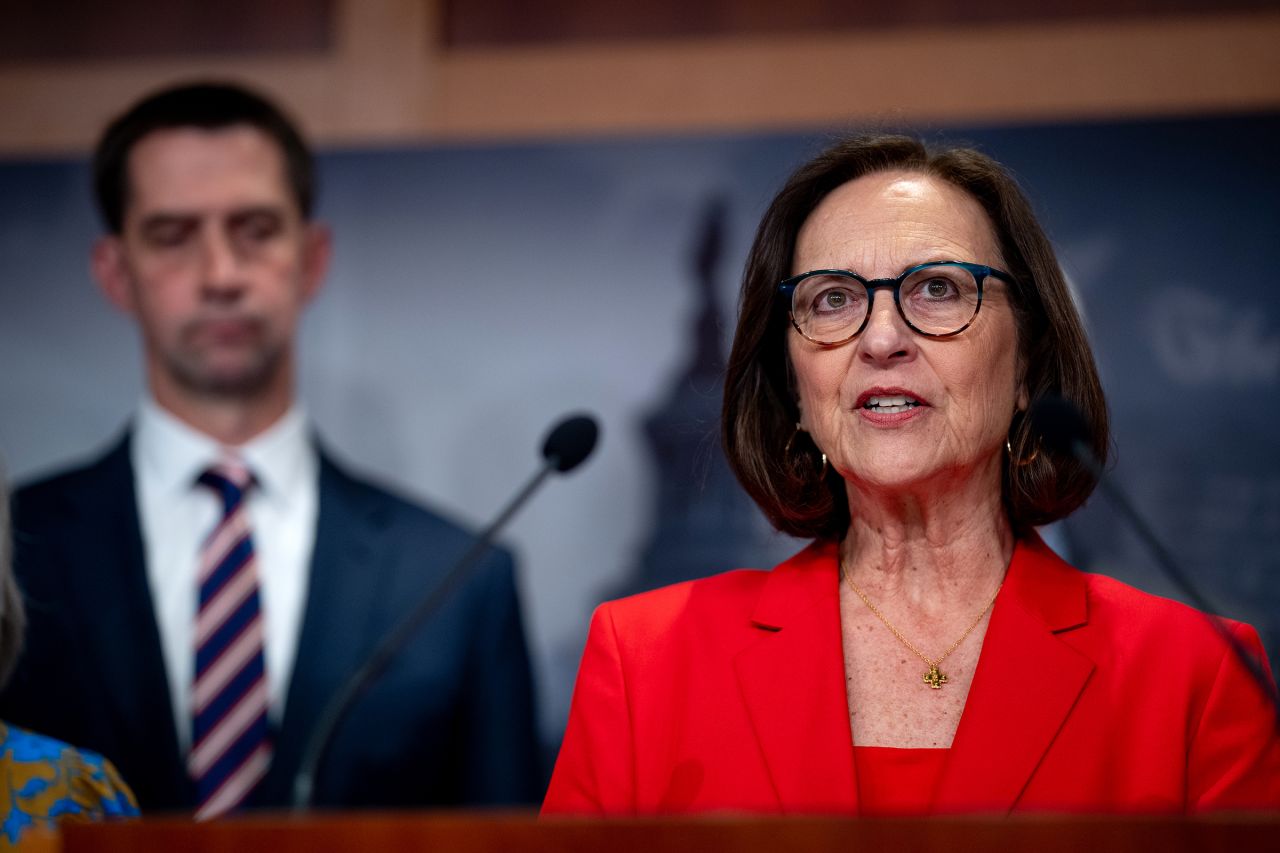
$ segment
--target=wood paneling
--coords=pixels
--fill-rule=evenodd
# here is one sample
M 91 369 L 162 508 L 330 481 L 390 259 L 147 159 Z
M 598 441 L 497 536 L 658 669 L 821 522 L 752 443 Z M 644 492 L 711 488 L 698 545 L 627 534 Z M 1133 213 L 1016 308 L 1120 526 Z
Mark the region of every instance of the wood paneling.
M 0 7 L 0 61 L 6 64 L 147 58 L 165 56 L 238 55 L 258 53 L 322 53 L 330 49 L 334 0 L 215 0 L 115 0 L 94 3 L 81 0 L 1 0 Z
M 743 38 L 541 48 L 454 51 L 442 68 L 439 132 L 452 136 L 554 135 L 580 133 L 821 127 L 880 121 L 892 124 L 923 121 L 966 123 L 1280 109 L 1280 15 L 1041 26 L 998 26 L 894 30 L 869 38 L 849 34 L 761 38 Z
M 865 32 L 694 36 L 489 47 L 442 47 L 443 7 L 432 0 L 332 0 L 327 49 L 321 52 L 267 51 L 0 64 L 0 156 L 80 154 L 89 148 L 106 121 L 149 89 L 202 76 L 242 80 L 280 98 L 321 146 L 412 144 L 436 140 L 499 140 L 596 134 L 634 134 L 843 127 L 871 122 L 989 123 L 1280 110 L 1280 11 L 1046 23 L 904 26 Z
M 443 40 L 447 47 L 528 46 L 599 41 L 737 35 L 814 35 L 879 29 L 1004 24 L 1132 20 L 1185 15 L 1277 10 L 1278 0 L 1018 0 L 785 0 L 646 0 L 639 2 L 619 0 L 447 0 L 443 4 Z

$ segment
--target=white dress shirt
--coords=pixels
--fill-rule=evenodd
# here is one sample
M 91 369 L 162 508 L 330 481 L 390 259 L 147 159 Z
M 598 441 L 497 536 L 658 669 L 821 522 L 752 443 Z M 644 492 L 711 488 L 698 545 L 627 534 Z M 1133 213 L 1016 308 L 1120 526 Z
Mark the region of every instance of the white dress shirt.
M 256 480 L 246 499 L 258 569 L 265 634 L 265 659 L 271 718 L 281 720 L 301 626 L 318 513 L 318 453 L 308 434 L 306 415 L 297 404 L 271 428 L 241 447 L 229 448 L 188 426 L 148 398 L 143 401 L 134 424 L 131 452 L 148 579 L 169 683 L 180 748 L 184 754 L 190 749 L 192 717 L 191 696 L 194 673 L 194 625 L 198 604 L 196 580 L 198 556 L 202 542 L 223 515 L 222 499 L 212 490 L 196 483 L 201 473 L 227 454 L 240 458 L 251 470 Z

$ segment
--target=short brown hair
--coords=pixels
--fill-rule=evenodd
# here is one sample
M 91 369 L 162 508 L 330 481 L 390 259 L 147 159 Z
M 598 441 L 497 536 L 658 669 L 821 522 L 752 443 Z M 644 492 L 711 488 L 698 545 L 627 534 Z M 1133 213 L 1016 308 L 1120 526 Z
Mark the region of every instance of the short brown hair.
M 93 159 L 93 184 L 100 213 L 109 233 L 121 234 L 129 201 L 129 157 L 135 145 L 153 132 L 184 128 L 219 130 L 243 125 L 265 133 L 279 148 L 283 159 L 288 186 L 303 219 L 309 219 L 313 210 L 316 183 L 313 157 L 299 130 L 280 107 L 261 94 L 235 83 L 198 82 L 165 88 L 146 97 L 114 120 L 104 131 L 96 147 Z
M 772 201 L 761 222 L 748 258 L 740 296 L 739 317 L 727 371 L 722 417 L 722 438 L 728 459 L 739 480 L 778 530 L 799 537 L 839 538 L 847 529 L 850 514 L 842 478 L 832 472 L 823 472 L 812 444 L 795 433 L 799 415 L 786 348 L 787 312 L 777 299 L 777 285 L 791 274 L 796 238 L 807 217 L 832 190 L 866 174 L 895 170 L 922 173 L 945 181 L 972 196 L 989 215 L 1005 265 L 1017 282 L 1009 288 L 1029 399 L 1058 394 L 1078 407 L 1088 424 L 1092 451 L 1105 463 L 1110 443 L 1106 403 L 1083 325 L 1052 247 L 1016 181 L 1002 165 L 978 151 L 959 147 L 931 150 L 915 138 L 896 135 L 864 135 L 841 141 L 799 168 Z M 1004 502 L 1015 531 L 1061 519 L 1082 504 L 1093 490 L 1095 479 L 1075 459 L 1049 453 L 1032 433 L 1028 419 L 1018 413 L 1013 419 L 1009 435 L 1015 466 L 1005 462 Z

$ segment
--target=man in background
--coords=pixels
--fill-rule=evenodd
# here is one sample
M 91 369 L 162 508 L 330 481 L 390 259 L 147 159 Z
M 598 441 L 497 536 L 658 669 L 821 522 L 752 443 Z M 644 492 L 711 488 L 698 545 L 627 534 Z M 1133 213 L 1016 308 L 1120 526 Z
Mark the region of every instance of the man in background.
M 95 190 L 107 232 L 93 249 L 92 271 L 106 298 L 136 322 L 143 344 L 147 393 L 123 438 L 97 461 L 20 489 L 14 500 L 15 565 L 31 613 L 27 652 L 0 702 L 0 717 L 106 754 L 133 788 L 144 810 L 189 810 L 202 819 L 246 807 L 286 806 L 305 745 L 325 704 L 379 642 L 474 541 L 468 531 L 341 470 L 317 442 L 296 394 L 296 337 L 300 315 L 321 286 L 330 259 L 331 235 L 313 218 L 313 158 L 296 129 L 272 103 L 238 86 L 202 84 L 168 89 L 141 101 L 107 128 L 94 155 Z M 453 594 L 339 728 L 315 783 L 315 803 L 348 807 L 503 804 L 534 801 L 540 793 L 529 665 L 509 555 L 494 550 L 470 580 Z

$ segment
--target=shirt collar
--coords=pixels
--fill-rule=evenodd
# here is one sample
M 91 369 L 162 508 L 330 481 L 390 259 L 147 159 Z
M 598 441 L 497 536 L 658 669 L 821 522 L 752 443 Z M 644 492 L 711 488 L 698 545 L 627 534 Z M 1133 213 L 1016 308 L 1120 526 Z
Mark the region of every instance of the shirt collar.
M 244 445 L 228 447 L 177 418 L 149 396 L 142 401 L 135 423 L 134 434 L 138 464 L 144 467 L 146 475 L 167 495 L 176 496 L 187 493 L 202 472 L 229 453 L 237 456 L 250 468 L 262 493 L 272 499 L 288 500 L 304 482 L 309 472 L 315 469 L 315 448 L 309 437 L 306 414 L 302 406 L 296 402 L 276 423 Z

